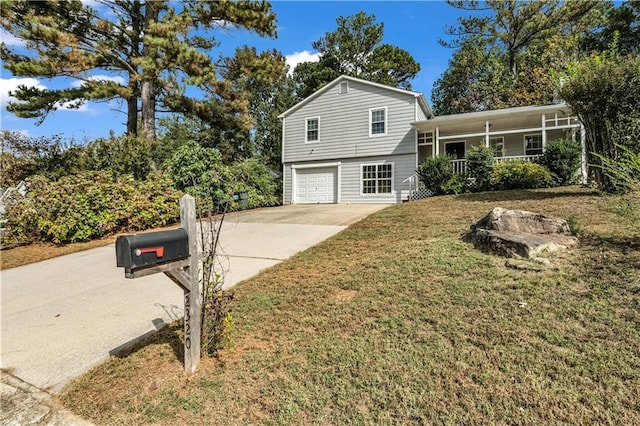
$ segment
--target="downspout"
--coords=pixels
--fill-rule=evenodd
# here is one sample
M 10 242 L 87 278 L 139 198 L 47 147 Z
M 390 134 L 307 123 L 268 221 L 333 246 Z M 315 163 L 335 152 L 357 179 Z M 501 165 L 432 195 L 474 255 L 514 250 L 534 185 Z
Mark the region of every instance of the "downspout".
M 485 125 L 485 147 L 487 147 L 488 148 L 490 144 L 489 141 L 489 133 L 490 125 L 489 120 L 486 120 Z
M 439 134 L 439 126 L 436 126 L 435 131 L 435 149 L 434 156 L 438 156 L 440 151 L 439 148 L 440 143 Z

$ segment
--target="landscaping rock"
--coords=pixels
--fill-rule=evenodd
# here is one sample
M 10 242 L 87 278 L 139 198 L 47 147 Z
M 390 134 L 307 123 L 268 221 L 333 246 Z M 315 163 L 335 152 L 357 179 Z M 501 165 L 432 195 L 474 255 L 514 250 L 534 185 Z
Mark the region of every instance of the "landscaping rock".
M 507 257 L 526 258 L 537 258 L 541 253 L 562 250 L 572 247 L 577 243 L 577 238 L 573 236 L 566 221 L 526 211 L 512 210 L 496 207 L 484 217 L 471 226 L 470 231 L 462 235 L 463 241 L 472 243 L 475 247 L 484 251 Z

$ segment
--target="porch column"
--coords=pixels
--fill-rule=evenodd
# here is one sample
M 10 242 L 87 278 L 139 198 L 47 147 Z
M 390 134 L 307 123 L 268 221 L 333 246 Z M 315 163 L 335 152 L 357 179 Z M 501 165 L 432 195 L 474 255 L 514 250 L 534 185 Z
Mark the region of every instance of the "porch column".
M 485 147 L 489 147 L 490 146 L 489 139 L 489 133 L 490 125 L 489 120 L 486 120 L 485 125 Z
M 435 156 L 438 156 L 440 151 L 439 144 L 440 146 L 439 130 L 439 126 L 436 126 L 435 131 Z
M 581 154 L 581 164 L 582 184 L 587 184 L 588 180 L 587 158 L 586 151 L 586 134 L 585 129 L 582 123 L 580 123 L 580 132 Z
M 542 114 L 542 152 L 545 152 L 546 148 L 547 135 L 546 130 L 546 115 L 544 114 Z

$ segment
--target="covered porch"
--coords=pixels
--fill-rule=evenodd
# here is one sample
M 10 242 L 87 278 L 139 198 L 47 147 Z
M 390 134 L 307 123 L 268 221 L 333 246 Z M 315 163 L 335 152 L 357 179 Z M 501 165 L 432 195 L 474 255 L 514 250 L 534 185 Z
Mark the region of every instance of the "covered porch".
M 416 132 L 417 156 L 418 165 L 429 157 L 447 154 L 452 157 L 454 170 L 458 173 L 464 173 L 466 169 L 466 152 L 473 146 L 487 146 L 493 149 L 495 162 L 503 162 L 519 160 L 530 161 L 539 157 L 544 152 L 548 142 L 559 139 L 566 139 L 580 141 L 582 148 L 582 178 L 586 182 L 585 134 L 582 125 L 566 104 L 520 107 L 461 114 L 437 116 L 427 120 L 411 123 Z

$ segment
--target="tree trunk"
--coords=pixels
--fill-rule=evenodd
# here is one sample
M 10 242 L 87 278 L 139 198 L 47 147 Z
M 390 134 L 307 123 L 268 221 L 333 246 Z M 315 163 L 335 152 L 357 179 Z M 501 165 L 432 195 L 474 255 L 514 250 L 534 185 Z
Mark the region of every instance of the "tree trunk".
M 142 69 L 141 94 L 141 110 L 142 114 L 141 121 L 141 132 L 143 137 L 154 139 L 156 138 L 155 119 L 155 108 L 156 96 L 155 89 L 156 69 Z M 159 10 L 158 5 L 153 1 L 149 0 L 145 2 L 145 35 L 149 32 L 150 24 L 158 20 Z M 143 57 L 155 59 L 156 53 L 155 49 L 151 47 L 145 42 L 143 48 Z
M 138 111 L 137 104 L 137 96 L 133 95 L 135 96 L 130 96 L 127 100 L 127 135 L 137 135 L 137 115 Z

